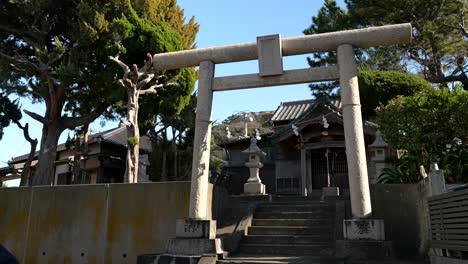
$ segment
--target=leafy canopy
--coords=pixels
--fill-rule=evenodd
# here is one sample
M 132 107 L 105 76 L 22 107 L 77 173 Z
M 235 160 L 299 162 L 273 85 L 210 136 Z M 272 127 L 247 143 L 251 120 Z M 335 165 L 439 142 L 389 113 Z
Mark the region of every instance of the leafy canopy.
M 142 63 L 146 52 L 156 53 L 179 50 L 193 44 L 198 27 L 193 18 L 188 23 L 184 21 L 183 12 L 175 1 L 145 1 L 147 9 L 136 11 L 131 5 L 142 1 L 116 0 L 104 2 L 87 0 L 79 1 L 66 0 L 62 1 L 44 0 L 7 0 L 0 3 L 0 81 L 0 88 L 10 93 L 44 102 L 47 108 L 45 116 L 54 115 L 51 119 L 66 115 L 79 117 L 94 111 L 98 105 L 109 105 L 120 102 L 125 98 L 124 91 L 120 91 L 113 81 L 118 68 L 109 61 L 108 56 L 121 52 L 123 60 L 130 65 Z M 159 108 L 167 108 L 166 104 L 170 103 L 171 113 L 178 112 L 189 100 L 195 77 L 195 71 L 190 70 L 173 71 L 166 74 L 168 78 L 180 79 L 183 84 L 178 88 L 171 87 L 175 95 L 168 93 L 172 98 L 165 101 L 157 100 L 152 103 Z M 177 11 L 173 15 L 159 13 L 158 8 L 165 12 Z
M 17 122 L 21 119 L 22 115 L 19 109 L 17 101 L 13 101 L 13 102 L 5 95 L 0 95 L 0 140 L 2 139 L 3 133 L 3 129 L 8 126 L 12 122 Z
M 194 48 L 195 46 L 195 37 L 199 30 L 199 26 L 193 17 L 186 21 L 183 10 L 177 4 L 177 0 L 132 0 L 132 5 L 135 11 L 149 24 L 163 26 L 178 34 L 176 35 L 167 30 L 163 33 L 158 33 L 159 40 L 160 46 L 154 53 Z M 146 95 L 140 99 L 139 121 L 142 133 L 154 129 L 154 122 L 157 116 L 167 119 L 178 115 L 190 102 L 196 79 L 196 71 L 192 68 L 186 68 L 180 70 L 163 72 L 163 80 L 158 80 L 159 82 L 170 81 L 176 81 L 179 86 L 165 86 L 159 89 L 157 94 L 150 94 Z M 146 49 L 151 50 L 146 47 L 140 47 L 147 42 L 141 38 L 141 34 L 135 33 L 135 38 L 131 38 L 132 42 L 126 44 L 137 51 Z M 130 58 L 137 56 L 144 58 L 145 53 L 138 54 L 127 54 L 126 56 Z M 176 38 L 176 42 L 171 40 Z
M 391 70 L 416 72 L 432 83 L 447 85 L 453 82 L 460 82 L 466 91 L 468 87 L 468 77 L 466 73 L 468 69 L 468 18 L 468 2 L 464 0 L 453 0 L 449 1 L 435 0 L 394 0 L 390 1 L 368 0 L 345 0 L 346 9 L 339 7 L 334 0 L 326 0 L 323 7 L 319 11 L 317 15 L 313 16 L 311 26 L 303 32 L 308 35 L 349 29 L 410 22 L 413 27 L 413 40 L 410 44 L 388 47 L 379 47 L 356 50 L 356 58 L 358 63 L 363 66 L 379 70 Z M 311 67 L 322 66 L 336 63 L 336 52 L 314 54 L 309 60 Z M 311 85 L 313 93 L 318 97 L 329 96 L 333 90 L 337 88 L 337 83 L 329 83 L 325 84 Z
M 468 159 L 461 159 L 468 154 L 468 125 L 466 121 L 466 109 L 468 109 L 468 93 L 459 87 L 453 90 L 441 89 L 430 89 L 411 96 L 394 98 L 384 107 L 380 108 L 378 114 L 379 122 L 386 141 L 397 148 L 406 152 L 407 156 L 416 158 L 417 162 L 413 162 L 418 166 L 423 165 L 427 166 L 432 162 L 438 162 L 442 169 L 448 170 L 455 178 L 467 175 L 468 170 L 463 170 L 464 162 L 468 163 Z M 462 163 L 457 165 L 452 162 L 458 161 Z M 413 169 L 413 173 L 419 173 Z
M 319 9 L 318 14 L 312 17 L 312 24 L 302 32 L 306 35 L 308 35 L 347 30 L 361 27 L 355 20 L 353 16 L 346 10 L 339 7 L 335 0 L 326 0 L 323 7 Z M 366 69 L 383 70 L 400 71 L 404 69 L 404 65 L 401 64 L 402 56 L 400 52 L 394 47 L 387 47 L 383 48 L 375 47 L 364 49 L 355 49 L 357 64 Z M 338 82 L 324 82 L 326 83 L 311 84 L 312 95 L 319 100 L 327 100 L 339 98 L 339 86 Z M 313 53 L 312 57 L 308 57 L 308 62 L 311 67 L 316 67 L 336 65 L 337 61 L 336 55 L 336 51 Z
M 388 101 L 389 101 L 397 96 L 408 96 L 421 91 L 432 90 L 433 88 L 430 83 L 419 76 L 407 73 L 394 71 L 382 71 L 372 70 L 360 67 L 358 71 L 358 78 L 361 102 L 362 106 L 362 113 L 365 118 L 372 118 L 376 114 L 375 109 L 380 106 L 386 105 Z

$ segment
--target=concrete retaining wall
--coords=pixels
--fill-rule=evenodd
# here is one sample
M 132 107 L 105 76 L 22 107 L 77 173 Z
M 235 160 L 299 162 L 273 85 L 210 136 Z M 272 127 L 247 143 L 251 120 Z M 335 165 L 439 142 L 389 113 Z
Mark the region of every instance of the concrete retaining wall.
M 94 185 L 75 185 L 69 186 L 6 188 L 0 189 L 0 243 L 16 256 L 21 263 L 136 263 L 138 255 L 150 253 L 161 253 L 165 250 L 166 240 L 175 236 L 175 219 L 188 218 L 190 189 L 190 182 L 171 182 L 165 183 L 118 184 Z
M 376 219 L 385 219 L 385 229 L 386 239 L 394 242 L 395 253 L 400 257 L 423 255 L 427 253 L 429 245 L 429 224 L 427 198 L 429 191 L 429 186 L 426 181 L 422 181 L 416 184 L 381 184 L 371 185 L 371 198 L 373 211 L 372 217 Z

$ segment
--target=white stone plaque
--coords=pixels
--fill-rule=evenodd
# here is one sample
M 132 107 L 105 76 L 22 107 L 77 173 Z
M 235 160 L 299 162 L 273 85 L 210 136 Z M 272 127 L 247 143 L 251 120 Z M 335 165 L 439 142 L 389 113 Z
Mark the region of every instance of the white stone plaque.
M 275 34 L 277 35 L 261 36 L 257 37 L 258 60 L 259 62 L 259 76 L 268 76 L 279 75 L 283 74 L 282 50 L 281 45 L 281 38 L 279 34 Z

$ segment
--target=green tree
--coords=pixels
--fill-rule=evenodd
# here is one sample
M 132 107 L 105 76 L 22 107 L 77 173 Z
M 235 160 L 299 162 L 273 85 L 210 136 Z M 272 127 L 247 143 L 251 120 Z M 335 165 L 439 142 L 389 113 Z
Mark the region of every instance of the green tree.
M 430 83 L 419 76 L 407 73 L 394 71 L 383 71 L 371 70 L 360 67 L 358 73 L 358 78 L 361 102 L 362 106 L 362 113 L 365 118 L 369 119 L 373 119 L 376 114 L 375 109 L 380 106 L 386 105 L 388 101 L 389 101 L 397 96 L 409 96 L 421 91 L 432 90 L 433 88 Z
M 353 29 L 360 27 L 351 14 L 338 6 L 335 0 L 326 0 L 323 7 L 319 9 L 318 14 L 312 17 L 312 24 L 302 32 L 306 35 L 317 34 L 338 31 Z M 400 71 L 404 69 L 404 65 L 401 63 L 403 54 L 394 47 L 379 48 L 356 49 L 356 59 L 359 66 L 368 69 L 381 70 Z M 339 86 L 338 82 L 324 82 L 326 83 L 311 84 L 312 95 L 319 100 L 339 99 Z M 337 61 L 336 55 L 336 51 L 313 53 L 312 56 L 307 58 L 308 62 L 311 67 L 316 67 L 336 65 Z
M 152 180 L 185 180 L 190 178 L 192 154 L 193 124 L 196 99 L 193 95 L 193 91 L 196 78 L 196 71 L 192 68 L 188 68 L 177 71 L 174 77 L 174 71 L 165 72 L 159 81 L 165 80 L 177 82 L 178 86 L 170 86 L 166 85 L 159 88 L 157 94 L 148 94 L 140 98 L 140 105 L 138 117 L 141 134 L 150 134 L 153 141 L 153 152 L 150 157 L 151 161 L 150 176 Z M 144 17 L 155 24 L 166 23 L 179 33 L 183 50 L 195 48 L 195 38 L 199 28 L 193 16 L 187 21 L 184 14 L 184 10 L 177 5 L 177 0 L 132 0 L 135 10 Z
M 10 93 L 15 93 L 20 96 L 32 98 L 34 102 L 44 102 L 46 109 L 43 115 L 26 111 L 24 112 L 43 124 L 40 155 L 35 177 L 33 179 L 33 185 L 50 184 L 52 180 L 58 139 L 63 130 L 86 124 L 93 120 L 103 113 L 110 103 L 103 94 L 112 94 L 112 72 L 108 70 L 106 53 L 117 48 L 113 44 L 110 28 L 112 17 L 106 17 L 106 14 L 118 7 L 110 3 L 105 5 L 95 1 L 15 1 L 9 0 L 0 2 L 0 87 Z M 93 110 L 84 115 L 70 116 L 66 109 L 72 105 L 78 106 L 83 102 L 95 102 Z
M 196 78 L 196 73 L 194 68 L 186 68 L 178 71 L 170 71 L 163 73 L 161 81 L 173 79 L 177 80 L 178 86 L 164 86 L 158 89 L 158 94 L 149 94 L 140 99 L 139 122 L 142 134 L 154 130 L 155 120 L 159 118 L 166 119 L 170 119 L 176 116 L 181 112 L 183 108 L 189 105 L 193 91 Z M 182 49 L 191 49 L 196 47 L 195 42 L 196 35 L 199 29 L 199 25 L 195 22 L 195 18 L 191 17 L 187 22 L 184 14 L 184 10 L 177 5 L 177 0 L 132 0 L 133 5 L 138 14 L 155 24 L 166 23 L 174 30 L 179 33 Z
M 191 17 L 187 23 L 183 9 L 177 4 L 177 0 L 132 0 L 132 4 L 137 12 L 147 19 L 155 24 L 159 24 L 161 22 L 165 22 L 180 34 L 182 42 L 183 49 L 188 49 L 195 48 L 195 39 L 199 29 L 199 25 L 195 21 L 195 17 Z
M 0 140 L 3 134 L 3 128 L 7 126 L 11 123 L 16 124 L 23 132 L 25 139 L 29 142 L 31 147 L 30 152 L 21 173 L 21 177 L 20 186 L 25 186 L 28 182 L 31 186 L 31 165 L 34 158 L 35 153 L 38 142 L 37 139 L 32 139 L 29 134 L 29 125 L 27 122 L 24 126 L 19 122 L 22 117 L 19 105 L 17 100 L 12 102 L 6 95 L 0 95 Z
M 446 85 L 453 82 L 458 82 L 462 84 L 465 90 L 468 90 L 468 77 L 466 72 L 468 67 L 468 23 L 468 2 L 464 0 L 398 0 L 388 1 L 366 0 L 345 0 L 351 17 L 360 27 L 411 22 L 413 26 L 413 39 L 411 43 L 397 47 L 405 54 L 404 60 L 410 60 L 411 65 L 429 81 L 433 83 Z
M 388 143 L 405 152 L 407 157 L 416 158 L 419 164 L 427 166 L 432 162 L 438 162 L 442 168 L 451 172 L 451 176 L 456 179 L 460 179 L 467 176 L 468 171 L 463 169 L 464 163 L 457 165 L 450 161 L 457 161 L 456 156 L 462 158 L 466 156 L 465 152 L 468 152 L 468 126 L 466 122 L 466 109 L 468 109 L 468 93 L 459 87 L 453 90 L 441 89 L 431 89 L 411 96 L 394 98 L 386 106 L 379 109 L 378 116 L 380 125 L 385 138 Z M 412 173 L 418 173 L 416 170 Z
M 17 103 L 10 100 L 7 95 L 0 95 L 0 141 L 2 138 L 3 134 L 3 130 L 4 128 L 9 126 L 11 122 L 19 121 L 21 118 L 21 113 L 18 108 Z
M 189 104 L 177 115 L 170 117 L 161 119 L 158 125 L 158 131 L 153 131 L 150 135 L 153 146 L 153 151 L 150 156 L 150 167 L 149 171 L 150 177 L 153 181 L 182 180 L 190 180 L 192 160 L 192 152 L 194 132 L 196 101 L 196 94 L 191 96 Z M 173 167 L 168 165 L 173 163 Z M 171 132 L 169 136 L 167 134 Z
M 0 3 L 0 75 L 0 88 L 11 93 L 30 98 L 35 102 L 45 102 L 46 109 L 43 115 L 26 111 L 24 112 L 43 124 L 40 155 L 33 184 L 51 184 L 58 139 L 63 130 L 86 125 L 101 115 L 113 104 L 123 101 L 124 96 L 113 81 L 117 68 L 107 57 L 121 51 L 123 59 L 131 65 L 141 63 L 146 52 L 154 53 L 175 50 L 182 46 L 172 39 L 177 35 L 166 22 L 158 24 L 156 31 L 149 31 L 154 23 L 145 19 L 137 20 L 134 15 L 141 16 L 130 9 L 129 1 L 119 0 L 104 2 L 86 0 L 82 1 L 22 0 L 18 1 L 8 0 Z M 153 45 L 154 49 L 146 48 Z M 125 58 L 132 58 L 130 62 Z
M 312 19 L 312 25 L 303 32 L 307 34 L 313 34 L 373 26 L 411 22 L 413 26 L 413 41 L 405 45 L 378 48 L 360 49 L 356 51 L 356 58 L 359 65 L 379 70 L 415 71 L 431 83 L 447 85 L 454 82 L 460 82 L 466 91 L 468 87 L 468 79 L 466 73 L 468 65 L 468 30 L 466 22 L 468 18 L 468 3 L 464 0 L 454 0 L 450 1 L 438 0 L 396 0 L 388 1 L 366 0 L 345 0 L 346 9 L 339 8 L 334 0 L 326 0 L 324 5 Z M 311 86 L 313 92 L 318 98 L 323 97 L 327 98 L 336 96 L 337 83 L 328 83 Z M 335 52 L 314 54 L 309 60 L 310 65 L 314 67 L 337 63 Z

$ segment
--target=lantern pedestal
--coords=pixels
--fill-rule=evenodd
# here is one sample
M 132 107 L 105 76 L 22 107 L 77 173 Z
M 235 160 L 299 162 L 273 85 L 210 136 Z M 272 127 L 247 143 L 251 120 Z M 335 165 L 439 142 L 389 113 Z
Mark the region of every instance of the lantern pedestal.
M 259 175 L 259 170 L 264 166 L 260 161 L 260 157 L 265 157 L 266 154 L 258 148 L 256 138 L 252 137 L 251 140 L 251 144 L 248 149 L 241 152 L 244 154 L 249 155 L 249 161 L 245 163 L 245 166 L 249 168 L 249 174 L 250 172 L 249 178 L 244 185 L 244 194 L 251 195 L 266 195 L 265 185 L 261 183 Z

